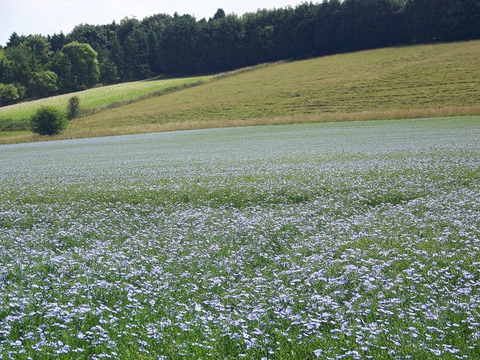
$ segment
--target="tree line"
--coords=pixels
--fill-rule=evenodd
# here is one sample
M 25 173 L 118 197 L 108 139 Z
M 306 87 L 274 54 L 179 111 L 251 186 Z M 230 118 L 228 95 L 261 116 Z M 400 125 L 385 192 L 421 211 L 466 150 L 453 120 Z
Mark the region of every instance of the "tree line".
M 325 0 L 321 3 L 303 3 L 297 6 L 270 10 L 265 9 L 239 16 L 225 13 L 221 8 L 211 18 L 198 20 L 194 16 L 157 14 L 144 19 L 128 18 L 105 25 L 79 24 L 67 35 L 61 33 L 50 36 L 12 34 L 5 48 L 0 47 L 0 105 L 84 89 L 100 84 L 109 84 L 144 79 L 161 75 L 186 75 L 221 72 L 271 61 L 305 58 L 398 45 L 480 39 L 480 0 Z

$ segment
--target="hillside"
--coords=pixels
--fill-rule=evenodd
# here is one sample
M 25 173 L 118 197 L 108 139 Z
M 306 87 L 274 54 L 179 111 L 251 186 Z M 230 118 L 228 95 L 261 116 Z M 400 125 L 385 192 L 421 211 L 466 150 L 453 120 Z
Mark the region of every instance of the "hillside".
M 97 87 L 75 93 L 69 93 L 50 97 L 47 99 L 36 100 L 8 106 L 0 107 L 0 130 L 2 127 L 1 121 L 7 119 L 20 122 L 27 120 L 34 114 L 37 107 L 41 105 L 50 105 L 61 109 L 65 108 L 69 98 L 75 95 L 79 97 L 81 104 L 82 111 L 85 113 L 95 113 L 103 110 L 107 108 L 111 108 L 134 102 L 138 100 L 197 85 L 211 78 L 211 76 L 204 76 L 202 77 L 189 77 L 173 79 L 168 79 L 158 78 L 142 81 L 130 82 L 107 86 Z
M 61 137 L 66 138 L 219 126 L 228 126 L 248 124 L 310 122 L 329 120 L 389 118 L 476 114 L 480 114 L 480 41 L 389 48 L 323 57 L 302 61 L 275 64 L 184 90 L 148 99 L 74 120 L 68 130 Z

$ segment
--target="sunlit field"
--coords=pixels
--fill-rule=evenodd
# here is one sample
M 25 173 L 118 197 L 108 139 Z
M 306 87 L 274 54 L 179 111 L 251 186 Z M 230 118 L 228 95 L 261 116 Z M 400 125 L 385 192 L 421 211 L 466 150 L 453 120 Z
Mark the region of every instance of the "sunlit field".
M 140 82 L 99 88 L 76 93 L 81 99 L 82 116 L 73 120 L 67 130 L 55 139 L 68 139 L 178 130 L 236 126 L 334 121 L 438 117 L 447 116 L 476 116 L 480 114 L 480 40 L 464 42 L 387 48 L 321 57 L 307 60 L 265 64 L 213 76 Z M 64 111 L 71 95 L 0 108 L 0 143 L 28 142 L 46 140 L 29 132 L 29 119 L 40 105 L 54 104 Z
M 242 359 L 479 359 L 480 353 L 480 116 L 435 119 L 290 125 L 203 130 L 0 146 L 0 358 L 5 359 Z
M 60 95 L 35 101 L 26 102 L 14 105 L 0 107 L 0 121 L 13 120 L 19 122 L 29 120 L 33 115 L 39 106 L 52 106 L 65 111 L 69 99 L 73 96 L 79 96 L 81 111 L 88 113 L 95 113 L 105 109 L 132 103 L 141 99 L 146 98 L 180 89 L 186 88 L 194 85 L 198 85 L 211 78 L 207 75 L 202 77 L 197 77 L 170 79 L 156 79 L 126 83 L 96 88 L 69 94 Z

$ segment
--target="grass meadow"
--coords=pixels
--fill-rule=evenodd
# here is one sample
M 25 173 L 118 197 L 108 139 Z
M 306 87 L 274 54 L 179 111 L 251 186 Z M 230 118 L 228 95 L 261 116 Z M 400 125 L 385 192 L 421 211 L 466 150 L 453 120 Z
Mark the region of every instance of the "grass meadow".
M 0 359 L 8 359 L 344 359 L 479 359 L 480 353 L 480 116 L 427 119 L 242 127 L 7 145 L 0 146 Z
M 0 126 L 4 121 L 25 122 L 31 118 L 39 106 L 50 105 L 65 111 L 69 100 L 74 95 L 80 98 L 81 111 L 85 114 L 93 113 L 97 113 L 106 109 L 117 107 L 144 99 L 176 90 L 200 84 L 212 77 L 210 76 L 204 76 L 200 77 L 181 78 L 171 79 L 156 79 L 126 83 L 102 87 L 98 87 L 75 93 L 61 95 L 35 101 L 26 102 L 9 106 L 0 107 Z
M 82 101 L 84 109 L 93 108 L 89 115 L 71 121 L 69 128 L 56 139 L 62 139 L 178 130 L 246 125 L 297 123 L 346 120 L 358 120 L 412 118 L 441 116 L 480 115 L 480 40 L 465 42 L 390 48 L 329 56 L 307 60 L 266 64 L 214 76 L 218 81 L 207 81 L 208 78 L 197 78 L 143 82 L 100 88 L 77 94 L 90 97 Z M 44 140 L 27 131 L 22 133 L 0 132 L 0 143 Z M 0 131 L 2 118 L 25 107 L 29 109 L 31 115 L 42 102 L 28 103 L 15 107 L 0 108 Z M 132 98 L 138 99 L 140 95 L 132 95 L 130 86 L 149 93 L 146 99 L 130 103 Z M 151 96 L 151 91 L 148 87 L 161 87 L 160 96 Z M 66 106 L 69 95 L 52 99 Z M 183 85 L 188 80 L 202 85 L 193 87 Z M 183 90 L 174 92 L 161 90 L 167 86 Z M 16 113 L 15 118 L 26 118 L 24 114 Z
M 88 129 L 102 133 L 110 128 L 132 127 L 139 126 L 141 131 L 148 126 L 159 129 L 188 122 L 198 125 L 227 126 L 231 123 L 259 123 L 306 122 L 342 119 L 393 119 L 401 117 L 420 117 L 480 114 L 480 41 L 380 49 L 277 64 L 190 89 L 147 100 L 80 119 L 71 127 L 73 133 Z

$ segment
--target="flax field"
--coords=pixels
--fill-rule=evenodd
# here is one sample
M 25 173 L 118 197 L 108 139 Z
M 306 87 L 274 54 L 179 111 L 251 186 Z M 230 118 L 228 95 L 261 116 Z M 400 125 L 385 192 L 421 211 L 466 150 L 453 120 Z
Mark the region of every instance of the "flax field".
M 474 359 L 480 356 L 480 117 L 449 118 L 284 125 L 202 130 L 9 145 L 0 146 L 0 359 L 425 359 Z

